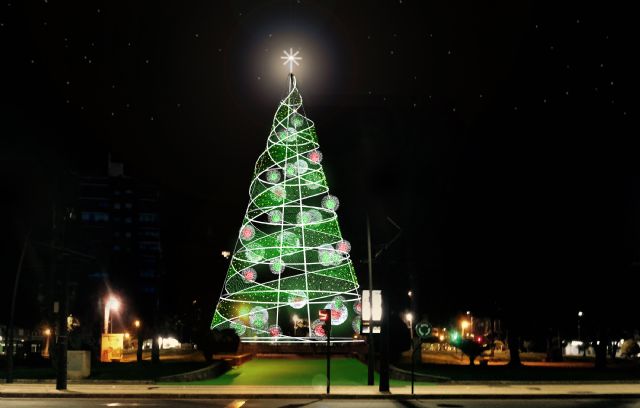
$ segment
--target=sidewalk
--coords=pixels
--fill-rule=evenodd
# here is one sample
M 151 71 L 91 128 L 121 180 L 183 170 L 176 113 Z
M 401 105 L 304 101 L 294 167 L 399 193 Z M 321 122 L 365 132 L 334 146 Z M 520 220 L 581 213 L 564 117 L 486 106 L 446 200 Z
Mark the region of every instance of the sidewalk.
M 137 398 L 188 398 L 192 399 L 217 398 L 251 399 L 262 398 L 278 399 L 293 398 L 326 398 L 326 386 L 322 384 L 305 386 L 215 386 L 128 384 L 76 384 L 70 383 L 67 391 L 57 391 L 54 384 L 0 384 L 0 398 Z M 555 398 L 640 398 L 640 383 L 585 384 L 500 384 L 466 385 L 453 384 L 437 385 L 415 385 L 415 397 L 423 399 L 472 398 L 476 399 Z M 327 398 L 346 399 L 402 399 L 410 397 L 410 386 L 391 387 L 391 393 L 380 393 L 377 386 L 336 386 L 331 388 L 331 393 Z

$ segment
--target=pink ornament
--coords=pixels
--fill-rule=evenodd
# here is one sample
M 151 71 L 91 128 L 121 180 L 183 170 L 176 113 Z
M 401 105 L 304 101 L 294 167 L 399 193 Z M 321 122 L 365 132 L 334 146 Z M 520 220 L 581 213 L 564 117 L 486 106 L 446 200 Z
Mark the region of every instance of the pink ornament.
M 340 241 L 336 244 L 336 250 L 342 253 L 349 253 L 351 249 L 351 245 L 348 241 L 344 240 Z
M 252 268 L 244 269 L 241 273 L 245 282 L 255 282 L 257 275 L 256 271 Z
M 255 235 L 255 229 L 250 225 L 245 225 L 241 230 L 241 238 L 244 240 L 248 240 L 252 239 Z
M 322 153 L 318 150 L 312 150 L 308 155 L 308 159 L 312 162 L 318 164 L 322 161 Z

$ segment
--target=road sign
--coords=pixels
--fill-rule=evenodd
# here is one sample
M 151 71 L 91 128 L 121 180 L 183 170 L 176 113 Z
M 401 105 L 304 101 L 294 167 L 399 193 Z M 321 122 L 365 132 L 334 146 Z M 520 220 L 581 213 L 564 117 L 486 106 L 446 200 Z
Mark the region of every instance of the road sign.
M 373 296 L 370 300 L 370 290 L 363 290 L 361 302 L 362 308 L 362 320 L 364 321 L 373 320 L 374 322 L 378 322 L 382 320 L 382 303 L 381 290 L 373 290 L 372 292 Z
M 416 324 L 415 328 L 415 332 L 418 336 L 420 339 L 424 339 L 430 336 L 432 329 L 432 327 L 430 323 L 426 322 L 421 322 Z

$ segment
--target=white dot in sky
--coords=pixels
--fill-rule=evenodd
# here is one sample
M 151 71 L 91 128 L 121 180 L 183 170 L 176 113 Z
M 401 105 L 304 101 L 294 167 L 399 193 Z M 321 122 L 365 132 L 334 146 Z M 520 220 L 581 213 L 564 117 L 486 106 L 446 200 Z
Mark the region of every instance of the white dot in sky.
M 146 64 L 149 64 L 149 60 L 147 58 L 145 61 Z
M 193 36 L 195 36 L 195 38 L 199 38 L 199 34 L 197 33 Z
M 390 55 L 394 55 L 394 50 L 391 50 L 390 53 Z

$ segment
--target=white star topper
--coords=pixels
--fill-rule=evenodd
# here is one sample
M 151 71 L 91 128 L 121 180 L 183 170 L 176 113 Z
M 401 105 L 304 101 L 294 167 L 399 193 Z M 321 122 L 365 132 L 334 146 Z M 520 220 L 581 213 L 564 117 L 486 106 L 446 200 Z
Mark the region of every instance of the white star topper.
M 302 57 L 298 57 L 297 55 L 298 55 L 300 51 L 297 51 L 294 53 L 292 48 L 291 47 L 288 53 L 286 50 L 283 50 L 285 56 L 281 56 L 281 59 L 285 60 L 283 64 L 284 65 L 289 64 L 290 73 L 294 72 L 293 71 L 293 65 L 295 62 L 295 65 L 299 66 L 298 60 L 302 60 Z

